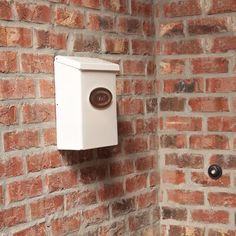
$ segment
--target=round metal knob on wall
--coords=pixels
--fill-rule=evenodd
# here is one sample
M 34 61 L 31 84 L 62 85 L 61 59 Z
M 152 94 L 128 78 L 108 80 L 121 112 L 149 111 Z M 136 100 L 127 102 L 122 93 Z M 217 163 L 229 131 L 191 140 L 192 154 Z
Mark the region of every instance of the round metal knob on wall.
M 215 180 L 220 178 L 222 175 L 222 169 L 219 165 L 213 164 L 215 165 L 211 165 L 208 169 L 208 174 L 210 178 L 215 179 Z

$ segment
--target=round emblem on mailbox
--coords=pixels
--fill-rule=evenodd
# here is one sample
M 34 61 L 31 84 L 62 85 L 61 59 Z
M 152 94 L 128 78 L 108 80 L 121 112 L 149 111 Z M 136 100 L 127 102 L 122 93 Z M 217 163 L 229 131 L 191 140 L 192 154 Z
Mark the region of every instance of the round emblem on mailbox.
M 100 108 L 100 109 L 104 108 L 109 107 L 112 101 L 112 94 L 108 89 L 101 87 L 98 88 L 94 89 L 90 94 L 90 95 L 89 99 L 91 104 L 96 108 Z

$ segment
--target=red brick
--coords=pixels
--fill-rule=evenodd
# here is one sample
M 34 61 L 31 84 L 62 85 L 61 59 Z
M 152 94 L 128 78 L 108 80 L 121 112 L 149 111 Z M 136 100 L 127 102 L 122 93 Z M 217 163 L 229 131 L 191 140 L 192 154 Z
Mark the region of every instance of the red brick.
M 15 72 L 17 71 L 17 56 L 16 52 L 4 51 L 5 52 L 0 52 L 0 72 L 6 73 Z
M 15 46 L 24 47 L 31 47 L 32 45 L 32 31 L 29 29 L 25 28 L 7 27 L 0 27 L 0 46 L 9 47 L 17 47 Z
M 195 98 L 191 98 L 189 101 L 189 105 L 191 108 L 193 113 L 194 112 L 222 112 L 229 111 L 228 101 L 227 98 L 223 97 L 199 97 Z
M 160 24 L 160 36 L 163 37 L 167 37 L 180 36 L 184 36 L 184 26 L 182 22 L 178 21 L 179 22 L 174 22 L 164 23 Z
M 205 229 L 203 228 L 192 227 L 186 226 L 170 225 L 168 232 L 169 235 L 174 235 L 172 236 L 177 235 L 175 236 L 180 235 L 182 236 L 186 235 L 203 236 L 205 235 Z
M 70 10 L 66 8 L 57 8 L 55 14 L 55 23 L 58 25 L 67 27 L 72 28 L 77 28 L 81 29 L 84 28 L 84 17 L 83 13 L 77 10 Z
M 199 93 L 204 91 L 204 80 L 200 78 L 193 78 L 195 79 L 190 79 L 186 80 L 178 79 L 164 80 L 164 92 L 169 93 Z
M 41 199 L 38 200 L 31 203 L 30 205 L 31 213 L 31 217 L 34 219 L 41 218 L 45 216 L 46 215 L 50 215 L 58 211 L 63 211 L 64 197 L 62 196 L 52 196 L 54 197 L 49 197 Z
M 185 66 L 185 62 L 184 60 L 176 59 L 169 59 L 171 60 L 165 59 L 160 62 L 160 74 L 164 75 L 169 74 L 182 74 L 184 72 Z
M 98 0 L 70 0 L 70 3 L 81 6 L 85 7 L 98 9 L 100 6 L 100 1 Z
M 82 205 L 88 205 L 88 206 L 96 203 L 97 202 L 96 197 L 96 192 L 92 190 L 85 190 L 87 191 L 79 192 L 79 191 L 68 193 L 66 196 L 66 209 L 69 209 L 78 207 Z
M 198 184 L 205 187 L 215 186 L 222 187 L 229 187 L 230 183 L 230 176 L 228 175 L 222 175 L 220 179 L 216 181 L 212 179 L 210 179 L 210 177 L 203 173 L 197 172 L 192 172 L 191 175 L 191 181 L 196 184 Z
M 186 100 L 185 98 L 179 97 L 162 97 L 160 103 L 160 107 L 161 111 L 184 111 Z
M 163 54 L 172 55 L 179 54 L 199 54 L 203 52 L 202 44 L 201 40 L 195 39 L 191 40 L 186 40 L 167 42 L 163 43 Z
M 1 124 L 6 125 L 12 125 L 17 123 L 17 107 L 15 106 L 0 106 L 0 126 Z
M 161 175 L 162 177 L 163 184 L 164 183 L 170 184 L 174 184 L 176 185 L 185 183 L 185 176 L 184 172 L 179 170 L 175 171 L 171 170 L 163 170 Z
M 196 117 L 187 117 L 175 116 L 173 117 L 166 117 L 164 123 L 166 129 L 173 129 L 179 131 L 201 131 L 202 127 L 202 118 Z
M 226 32 L 228 31 L 228 27 L 227 18 L 225 17 L 219 17 L 215 18 L 214 17 L 210 18 L 207 18 L 190 20 L 187 22 L 188 26 L 188 31 L 190 35 L 209 34 L 219 33 Z
M 235 236 L 235 230 L 231 230 L 217 229 L 219 230 L 215 229 L 209 229 L 209 231 L 208 235 L 211 236 Z
M 120 222 L 114 222 L 114 223 L 103 226 L 100 226 L 98 231 L 97 235 L 103 236 L 118 235 L 125 235 L 126 230 L 125 223 L 126 222 L 122 221 Z
M 87 26 L 88 29 L 98 31 L 103 31 L 114 32 L 115 28 L 115 18 L 110 16 L 106 16 L 102 15 L 89 13 L 88 16 L 88 22 L 89 22 Z
M 100 51 L 100 47 L 101 41 L 99 37 L 92 35 L 77 35 L 74 42 L 74 46 L 73 50 L 76 52 L 98 52 Z
M 126 75 L 144 75 L 145 73 L 145 62 L 143 61 L 135 61 L 127 60 L 123 62 L 123 74 Z
M 131 160 L 125 160 L 123 161 L 118 161 L 110 164 L 110 173 L 111 177 L 125 176 L 126 175 L 133 173 L 134 169 L 133 161 Z
M 150 221 L 148 212 L 143 212 L 141 213 L 140 213 L 136 215 L 130 215 L 128 219 L 129 228 L 131 232 L 135 232 L 139 229 L 149 224 L 149 220 Z
M 235 12 L 236 10 L 236 4 L 234 0 L 211 0 L 210 3 L 210 8 L 208 10 L 208 14 L 215 14 L 220 13 Z
M 132 53 L 135 55 L 153 55 L 154 49 L 154 45 L 153 41 L 142 40 L 136 39 L 134 39 L 131 41 L 132 45 Z
M 154 36 L 155 34 L 155 26 L 153 22 L 153 21 L 144 20 L 143 23 L 143 25 L 142 26 L 144 35 L 149 36 Z M 157 49 L 156 52 L 158 51 Z
M 225 37 L 215 38 L 213 41 L 213 43 L 211 47 L 210 51 L 214 53 L 220 53 L 227 52 L 231 50 L 236 50 L 236 46 L 235 45 L 236 41 L 236 37 L 234 36 L 227 36 L 229 37 Z
M 21 72 L 30 73 L 53 73 L 53 57 L 52 55 L 40 54 L 27 54 L 23 53 L 22 55 L 21 53 Z
M 211 131 L 220 131 L 231 132 L 235 132 L 236 130 L 236 117 L 209 117 L 207 121 L 208 126 L 208 130 Z
M 43 98 L 54 98 L 55 96 L 55 90 L 54 81 L 52 80 L 40 80 L 40 96 Z
M 168 196 L 168 200 L 172 202 L 179 203 L 177 204 L 192 205 L 203 205 L 204 203 L 204 193 L 199 191 L 181 190 L 168 190 L 167 192 Z
M 116 82 L 116 94 L 119 95 L 126 95 L 131 94 L 132 90 L 132 84 L 131 80 L 117 79 Z
M 83 214 L 84 221 L 85 225 L 96 224 L 105 220 L 108 219 L 109 215 L 108 207 L 104 206 L 100 206 L 89 210 L 84 211 Z
M 37 39 L 36 46 L 38 48 L 48 48 L 59 49 L 63 49 L 65 50 L 67 46 L 67 40 L 68 34 L 66 33 L 58 33 L 54 31 L 50 30 L 37 30 L 35 31 L 36 37 L 36 41 Z
M 0 224 L 0 228 L 2 228 L 14 226 L 21 223 L 25 223 L 26 221 L 26 211 L 25 206 L 21 206 L 19 207 L 15 207 L 3 210 L 0 211 L 0 220 L 1 218 Z
M 16 181 L 8 184 L 7 186 L 8 202 L 11 202 L 23 200 L 23 199 L 38 196 L 41 194 L 42 194 L 43 189 L 43 185 L 41 177 L 36 177 L 38 178 L 34 178 Z
M 144 105 L 143 100 L 139 99 L 123 98 L 123 99 L 118 101 L 118 114 L 121 115 L 126 115 L 143 114 L 144 112 Z
M 103 5 L 105 9 L 116 12 L 123 13 L 127 13 L 128 10 L 128 6 L 126 1 L 124 0 L 103 0 Z
M 12 177 L 22 175 L 24 172 L 23 164 L 24 162 L 23 158 L 19 157 L 12 157 L 8 159 L 0 161 L 0 177 L 6 176 L 7 177 Z
M 46 236 L 47 234 L 46 227 L 44 223 L 39 223 L 41 224 L 37 224 L 25 229 L 19 231 L 13 234 L 13 236 L 29 236 L 33 235 L 42 236 Z
M 152 169 L 155 167 L 155 156 L 151 155 L 149 156 L 147 156 L 139 158 L 135 161 L 136 170 L 139 171 L 151 170 Z
M 138 0 L 132 0 L 131 3 L 131 15 L 138 16 L 151 17 L 153 14 L 153 5 L 151 3 L 141 2 Z
M 124 149 L 126 154 L 128 154 L 140 152 L 146 151 L 148 147 L 147 139 L 146 137 L 140 138 L 142 137 L 138 137 L 134 138 L 130 138 L 125 140 L 124 145 Z
M 13 78 L 15 79 L 5 80 L 0 80 L 0 99 L 13 99 L 30 98 L 34 98 L 35 96 L 35 84 L 34 80 L 25 78 L 27 79 Z
M 105 51 L 106 53 L 123 54 L 127 54 L 129 49 L 129 43 L 127 39 L 119 38 L 106 38 L 105 41 Z
M 157 131 L 158 127 L 158 119 L 154 117 L 152 117 L 148 119 L 143 120 L 145 119 L 137 119 L 135 122 L 135 129 L 137 134 L 146 133 L 155 133 Z
M 211 156 L 210 160 L 210 164 L 216 164 L 220 165 L 223 169 L 236 169 L 236 156 L 234 155 L 215 155 Z
M 108 175 L 108 166 L 106 165 L 101 165 L 99 166 L 94 166 L 82 168 L 80 171 L 80 179 L 82 183 L 87 184 L 94 183 L 92 182 L 104 180 Z
M 222 135 L 204 135 L 206 136 L 200 135 L 192 135 L 190 138 L 190 147 L 193 149 L 220 149 L 225 150 L 229 149 L 229 141 L 227 137 Z
M 127 199 L 120 199 L 117 201 L 113 202 L 111 206 L 112 208 L 112 214 L 114 217 L 122 215 L 126 215 L 127 214 L 130 212 L 135 211 L 135 199 L 133 198 L 129 198 Z
M 135 95 L 136 94 L 141 94 L 139 95 L 146 94 L 152 94 L 154 95 L 157 90 L 157 81 L 153 80 L 133 80 L 134 88 Z
M 162 207 L 162 216 L 163 220 L 168 220 L 166 219 L 170 220 L 171 219 L 179 221 L 187 220 L 187 210 L 182 208 L 176 208 L 170 207 L 164 206 L 166 207 Z
M 98 194 L 100 201 L 105 201 L 113 198 L 122 197 L 124 194 L 123 183 L 121 182 L 115 182 L 117 183 L 107 184 L 103 184 L 98 190 Z
M 182 1 L 178 0 L 180 1 L 167 3 L 164 6 L 164 15 L 167 17 L 173 17 L 190 16 L 199 15 L 201 14 L 201 10 L 200 1 L 198 0 L 186 0 Z
M 159 182 L 160 184 L 160 176 L 158 172 L 157 171 L 153 171 L 152 173 L 151 171 L 150 178 L 149 182 L 150 180 L 150 185 L 151 187 L 155 187 L 158 186 Z
M 24 104 L 22 114 L 23 112 L 23 122 L 28 124 L 32 123 L 36 123 L 47 122 L 55 120 L 55 112 L 54 105 L 50 104 Z
M 155 205 L 157 201 L 157 196 L 158 196 L 156 191 L 151 191 L 153 192 L 149 192 L 138 195 L 136 199 L 137 200 L 138 208 L 140 209 Z
M 51 222 L 52 232 L 53 235 L 63 235 L 67 234 L 76 230 L 79 230 L 81 223 L 81 218 L 80 213 L 76 213 L 76 214 L 68 216 L 66 216 L 62 218 L 56 219 Z
M 0 185 L 0 205 L 3 205 L 5 201 L 4 196 L 4 190 L 2 185 Z
M 161 141 L 161 147 L 164 148 L 186 148 L 187 146 L 187 140 L 185 135 L 162 135 L 161 138 L 160 143 Z
M 156 63 L 155 63 L 152 61 L 148 61 L 147 66 L 147 72 L 146 72 L 148 76 L 154 76 L 156 73 Z
M 0 19 L 4 20 L 8 20 L 12 19 L 13 15 L 11 6 L 10 2 L 9 2 L 5 0 L 1 0 L 0 3 Z
M 126 183 L 126 191 L 129 192 L 133 192 L 137 191 L 146 187 L 147 183 L 147 175 L 145 174 L 141 174 L 143 175 L 135 175 L 137 176 L 127 178 Z
M 19 20 L 24 21 L 34 22 L 39 23 L 50 23 L 51 21 L 51 11 L 49 6 L 48 5 L 34 4 L 23 3 L 17 2 L 16 5 L 17 16 Z
M 192 72 L 193 74 L 210 73 L 224 73 L 228 72 L 228 60 L 224 58 L 220 57 L 214 58 L 210 57 L 212 58 L 207 57 L 209 58 L 202 58 L 192 59 L 191 62 L 192 68 Z
M 209 210 L 193 210 L 191 213 L 192 219 L 197 222 L 210 223 L 216 223 L 227 224 L 229 221 L 229 213 L 225 211 L 221 210 L 217 211 Z
M 207 92 L 217 92 L 221 93 L 234 92 L 236 91 L 236 78 L 234 77 L 230 78 L 211 78 L 206 80 L 206 88 Z
M 46 185 L 50 193 L 51 192 L 52 192 L 66 189 L 71 188 L 77 185 L 78 181 L 77 180 L 77 172 L 72 170 L 68 170 L 68 171 L 61 172 L 49 175 L 46 176 Z
M 118 132 L 119 136 L 122 135 L 128 135 L 133 133 L 133 131 L 132 122 L 130 121 L 118 121 Z
M 140 19 L 131 18 L 123 17 L 123 16 L 119 18 L 118 27 L 119 31 L 122 33 L 139 34 L 143 33 L 142 32 L 142 25 Z
M 27 156 L 27 166 L 28 172 L 36 172 L 44 169 L 55 168 L 61 166 L 62 166 L 62 158 L 59 152 L 55 151 L 51 152 L 47 152 L 40 154 L 33 155 Z
M 56 129 L 54 128 L 50 128 L 43 130 L 43 134 L 44 142 L 45 145 L 56 145 L 57 141 L 56 143 Z
M 199 169 L 203 168 L 204 162 L 203 156 L 202 155 L 192 154 L 185 154 L 179 155 L 175 153 L 171 153 L 173 154 L 166 154 L 165 159 L 165 165 L 177 166 L 179 168 L 188 168 Z
M 213 192 L 208 194 L 208 200 L 210 204 L 210 205 L 215 206 L 232 207 L 232 208 L 236 207 L 236 194 L 224 192 L 216 192 L 218 193 Z
M 33 130 L 30 130 L 26 131 L 22 131 L 16 132 L 18 131 L 9 132 L 5 133 L 4 136 L 4 147 L 5 151 L 9 151 L 16 150 L 26 149 L 39 146 L 39 135 L 38 131 Z

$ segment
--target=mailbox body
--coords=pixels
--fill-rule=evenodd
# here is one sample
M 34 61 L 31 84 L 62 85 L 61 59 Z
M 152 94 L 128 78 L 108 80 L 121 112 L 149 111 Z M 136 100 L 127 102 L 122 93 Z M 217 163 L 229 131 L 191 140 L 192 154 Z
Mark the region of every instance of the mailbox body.
M 117 125 L 116 102 L 116 73 L 119 69 L 118 65 L 113 63 L 107 62 L 100 59 L 56 56 L 55 61 L 55 80 L 56 102 L 56 115 L 57 137 L 57 148 L 63 150 L 82 150 L 114 145 L 118 144 Z M 90 95 L 97 88 L 109 91 L 112 96 L 110 103 L 105 107 L 96 107 L 90 103 Z M 106 99 L 106 94 L 101 93 L 96 96 L 98 101 Z

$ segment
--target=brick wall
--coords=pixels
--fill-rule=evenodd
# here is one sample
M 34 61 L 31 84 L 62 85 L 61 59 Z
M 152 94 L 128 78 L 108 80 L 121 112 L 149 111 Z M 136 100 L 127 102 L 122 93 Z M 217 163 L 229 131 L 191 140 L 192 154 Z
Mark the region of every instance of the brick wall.
M 178 235 L 219 236 L 227 235 L 232 236 L 236 235 L 236 194 L 235 190 L 236 184 L 236 138 L 235 134 L 236 128 L 235 110 L 236 86 L 235 51 L 236 47 L 235 24 L 236 0 L 199 0 L 165 1 L 158 1 L 159 15 L 155 17 L 157 43 L 160 47 L 160 54 L 156 57 L 158 78 L 160 82 L 159 107 L 159 115 L 161 122 L 159 133 L 160 139 L 160 189 L 161 235 L 180 236 Z M 207 171 L 209 164 L 218 163 L 223 169 L 223 176 L 218 180 L 213 180 L 208 177 Z
M 158 139 L 156 134 L 158 121 L 157 112 L 157 84 L 155 79 L 154 46 L 154 31 L 153 17 L 154 11 L 151 0 L 30 0 L 22 1 L 0 0 L 0 196 L 0 234 L 17 236 L 32 235 L 42 236 L 47 235 L 155 235 L 158 230 L 159 212 L 157 204 L 157 192 L 158 174 L 156 170 Z M 68 55 L 97 57 L 120 63 L 121 71 L 117 78 L 119 134 L 119 146 L 97 149 L 96 150 L 59 152 L 56 147 L 53 66 L 54 55 Z

